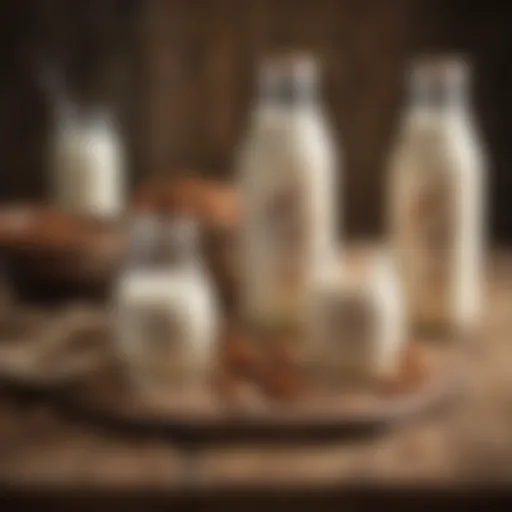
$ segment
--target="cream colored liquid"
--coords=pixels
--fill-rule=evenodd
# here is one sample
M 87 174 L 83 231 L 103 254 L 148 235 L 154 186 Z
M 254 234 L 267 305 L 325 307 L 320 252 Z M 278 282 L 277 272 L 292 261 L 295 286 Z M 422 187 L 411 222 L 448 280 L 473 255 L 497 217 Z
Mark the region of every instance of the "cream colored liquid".
M 335 249 L 335 221 L 336 213 L 334 201 L 337 184 L 335 180 L 336 164 L 335 152 L 319 113 L 312 108 L 286 109 L 263 107 L 256 114 L 252 131 L 245 143 L 239 177 L 244 207 L 244 228 L 242 236 L 242 292 L 241 297 L 242 315 L 248 322 L 265 327 L 296 327 L 303 318 L 310 280 L 315 269 L 330 257 Z
M 467 329 L 476 324 L 481 308 L 481 289 L 483 254 L 483 207 L 482 156 L 466 116 L 461 112 L 420 112 L 409 115 L 392 159 L 390 200 L 391 232 L 405 292 L 413 323 L 423 327 L 449 329 Z
M 401 359 L 403 349 L 407 341 L 407 324 L 402 296 L 393 265 L 386 255 L 377 251 L 365 250 L 367 254 L 354 252 L 355 258 L 345 258 L 328 268 L 318 277 L 311 303 L 307 344 L 309 353 L 319 376 L 323 380 L 352 382 L 354 378 L 374 377 L 395 374 Z M 362 255 L 367 257 L 361 263 Z
M 144 388 L 163 391 L 181 386 L 206 385 L 214 364 L 217 329 L 215 303 L 209 286 L 199 276 L 175 272 L 153 272 L 138 271 L 127 274 L 119 283 L 117 293 L 117 325 L 119 353 L 130 371 L 132 379 Z
M 55 144 L 55 152 L 53 164 L 53 197 L 57 206 L 67 211 L 100 218 L 112 218 L 117 216 L 121 213 L 124 206 L 124 193 L 123 156 L 119 142 L 116 136 L 103 126 L 87 128 L 76 122 L 59 131 Z

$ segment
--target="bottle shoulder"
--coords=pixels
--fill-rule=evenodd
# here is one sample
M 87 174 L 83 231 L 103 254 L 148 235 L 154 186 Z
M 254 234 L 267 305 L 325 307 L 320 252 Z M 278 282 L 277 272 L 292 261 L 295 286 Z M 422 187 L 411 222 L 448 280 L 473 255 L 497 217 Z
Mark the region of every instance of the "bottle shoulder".
M 412 172 L 416 169 L 420 172 L 424 172 L 429 168 L 440 171 L 469 173 L 480 171 L 484 164 L 484 158 L 483 149 L 477 133 L 469 119 L 464 116 L 437 116 L 411 115 L 406 117 L 398 131 L 391 149 L 390 166 L 392 171 L 402 169 Z
M 121 274 L 118 280 L 117 287 L 117 294 L 129 297 L 140 298 L 179 297 L 196 290 L 206 289 L 210 289 L 210 281 L 205 273 L 199 269 L 192 269 L 188 271 L 184 271 L 179 269 L 156 269 L 134 268 L 127 268 Z
M 334 139 L 332 132 L 328 124 L 321 116 L 307 112 L 279 116 L 265 115 L 255 118 L 247 133 L 240 147 L 240 166 L 243 173 L 245 167 L 261 167 L 266 170 L 271 163 L 274 169 L 277 165 L 281 168 L 295 161 L 299 163 L 308 162 L 314 158 L 328 165 L 338 165 L 340 158 L 340 150 Z

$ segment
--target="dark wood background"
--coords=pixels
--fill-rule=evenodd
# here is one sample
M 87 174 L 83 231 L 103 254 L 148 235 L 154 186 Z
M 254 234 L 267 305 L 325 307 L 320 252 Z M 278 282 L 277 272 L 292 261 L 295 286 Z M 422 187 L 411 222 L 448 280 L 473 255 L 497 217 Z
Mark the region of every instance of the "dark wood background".
M 342 204 L 348 234 L 379 233 L 382 229 L 384 168 L 403 96 L 402 70 L 405 59 L 414 51 L 428 49 L 467 51 L 474 68 L 474 102 L 481 131 L 490 156 L 489 186 L 492 231 L 497 241 L 512 240 L 512 214 L 507 204 L 512 201 L 511 155 L 512 69 L 508 61 L 512 53 L 512 5 L 502 1 L 420 0 L 19 0 L 3 3 L 0 25 L 0 199 L 28 199 L 45 197 L 45 155 L 52 106 L 37 78 L 45 62 L 58 63 L 81 102 L 106 101 L 116 110 L 130 159 L 130 176 L 132 187 L 156 173 L 194 172 L 228 178 L 232 176 L 234 149 L 241 136 L 253 91 L 255 69 L 259 58 L 277 48 L 296 47 L 314 50 L 322 60 L 324 72 L 324 97 L 333 126 L 345 153 L 345 187 Z

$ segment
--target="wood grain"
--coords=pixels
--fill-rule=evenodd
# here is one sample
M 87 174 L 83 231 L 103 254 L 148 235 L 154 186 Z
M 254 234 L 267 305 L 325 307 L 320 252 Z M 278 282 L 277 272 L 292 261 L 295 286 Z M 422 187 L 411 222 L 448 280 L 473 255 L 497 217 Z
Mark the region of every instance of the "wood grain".
M 138 490 L 153 489 L 170 493 L 191 489 L 229 489 L 238 488 L 269 489 L 284 488 L 297 490 L 335 488 L 365 485 L 392 488 L 399 486 L 437 486 L 441 488 L 488 484 L 510 484 L 512 418 L 511 414 L 512 390 L 510 377 L 512 316 L 510 306 L 512 299 L 512 256 L 511 252 L 494 255 L 489 266 L 485 321 L 478 341 L 469 345 L 463 362 L 470 375 L 467 392 L 453 408 L 385 435 L 356 442 L 325 441 L 317 444 L 261 442 L 254 444 L 239 442 L 205 447 L 187 455 L 176 444 L 163 442 L 151 436 L 142 438 L 127 431 L 121 434 L 91 426 L 61 414 L 36 397 L 15 394 L 7 389 L 0 389 L 0 485 L 9 484 L 11 489 L 29 489 L 35 486 L 57 490 L 73 488 Z

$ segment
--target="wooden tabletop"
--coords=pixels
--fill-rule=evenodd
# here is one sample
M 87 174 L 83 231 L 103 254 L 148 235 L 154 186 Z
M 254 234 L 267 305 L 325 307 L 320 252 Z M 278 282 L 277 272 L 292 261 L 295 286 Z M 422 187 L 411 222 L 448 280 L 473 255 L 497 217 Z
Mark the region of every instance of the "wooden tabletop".
M 0 486 L 16 489 L 40 488 L 58 490 L 72 488 L 96 490 L 160 490 L 170 493 L 196 489 L 205 490 L 244 488 L 273 489 L 277 488 L 316 489 L 332 486 L 374 485 L 379 486 L 413 485 L 466 486 L 472 483 L 512 483 L 512 313 L 512 253 L 501 251 L 492 256 L 489 266 L 485 322 L 479 342 L 468 351 L 469 378 L 465 395 L 449 409 L 371 438 L 355 440 L 342 439 L 311 443 L 241 442 L 200 446 L 185 446 L 154 437 L 145 437 L 95 426 L 71 417 L 37 396 L 13 394 L 12 390 L 0 387 Z

